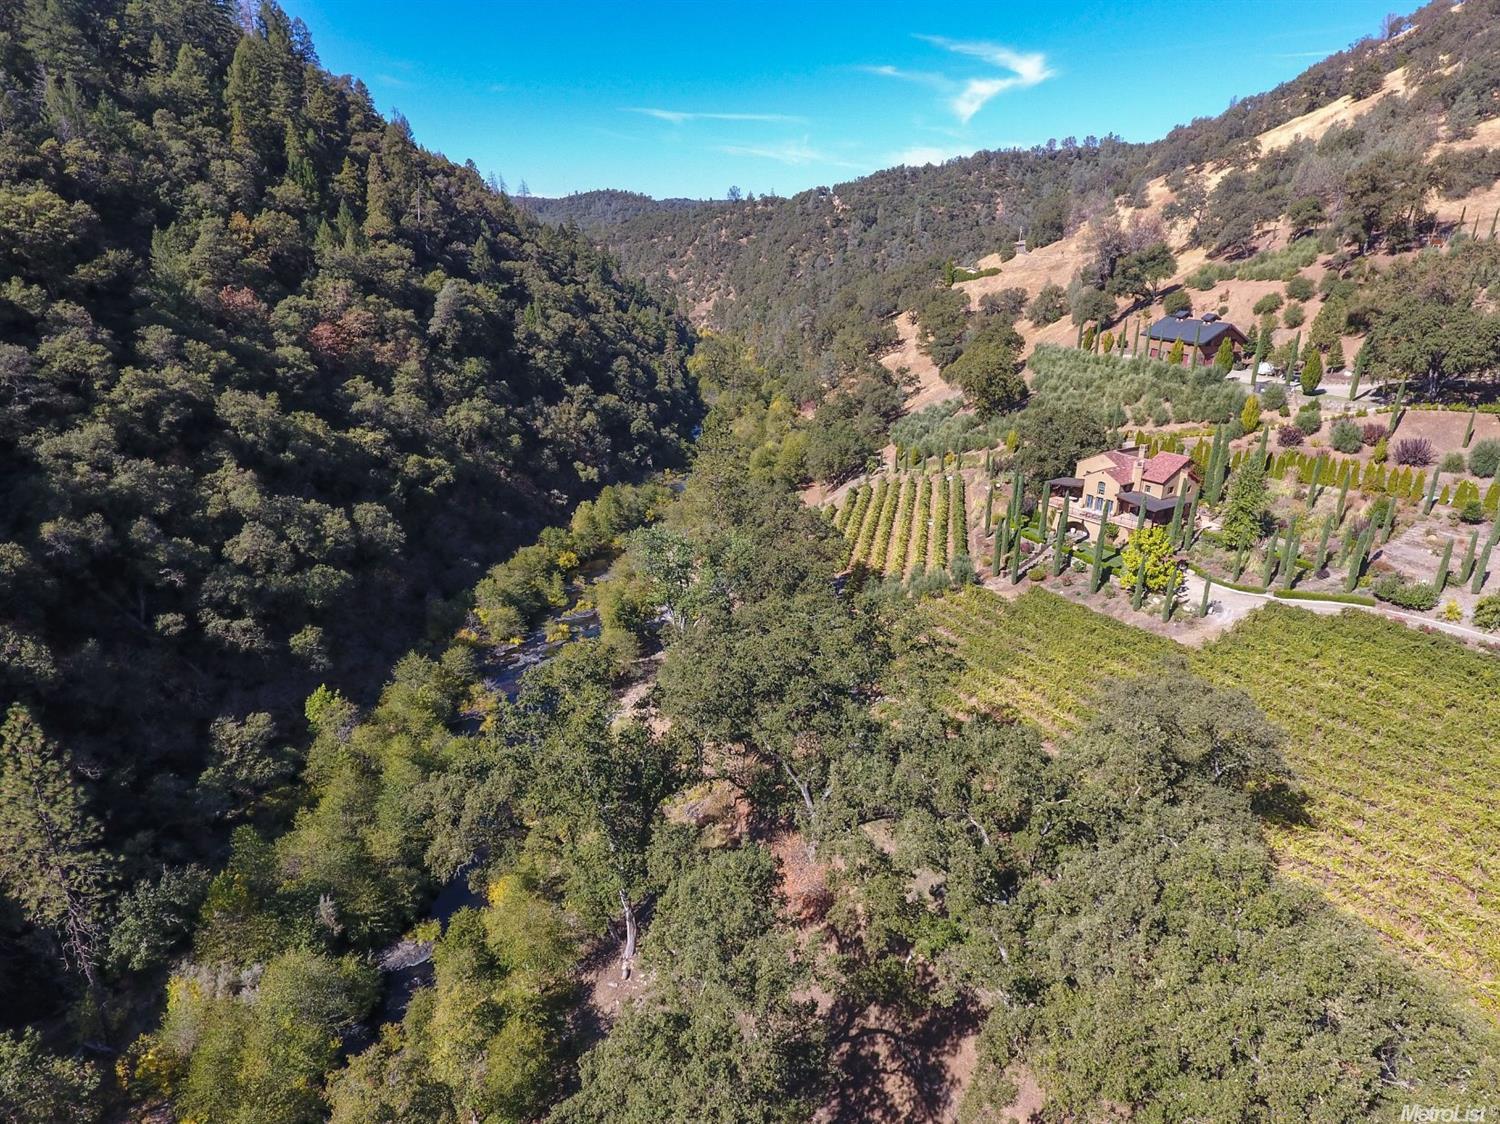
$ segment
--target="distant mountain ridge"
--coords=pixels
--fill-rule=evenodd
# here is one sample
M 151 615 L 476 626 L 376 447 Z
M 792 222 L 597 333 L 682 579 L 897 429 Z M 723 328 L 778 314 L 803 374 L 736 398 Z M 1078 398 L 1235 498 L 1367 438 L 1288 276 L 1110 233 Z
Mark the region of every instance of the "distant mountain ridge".
M 984 151 L 921 168 L 899 167 L 788 197 L 671 206 L 626 193 L 586 193 L 532 207 L 546 221 L 575 223 L 615 251 L 630 271 L 679 298 L 685 310 L 702 325 L 745 335 L 763 351 L 827 368 L 839 334 L 915 305 L 944 261 L 971 262 L 998 251 L 1003 259 L 1022 236 L 1033 248 L 1051 244 L 1118 206 L 1142 207 L 1153 182 L 1165 179 L 1183 209 L 1194 212 L 1190 243 L 1221 254 L 1247 255 L 1294 202 L 1316 197 L 1342 231 L 1370 221 L 1348 213 L 1349 178 L 1362 163 L 1375 166 L 1465 138 L 1500 114 L 1500 1 L 1437 2 L 1407 17 L 1388 17 L 1380 36 L 1362 40 L 1269 91 L 1240 99 L 1223 113 L 1179 126 L 1154 143 L 1129 144 L 1110 136 L 1047 143 L 1027 150 Z M 1258 138 L 1343 98 L 1359 101 L 1381 92 L 1392 72 L 1402 74 L 1401 93 L 1380 99 L 1382 117 L 1364 132 L 1348 128 L 1332 142 L 1279 138 L 1263 147 Z M 1450 189 L 1467 180 L 1494 181 L 1500 165 L 1487 147 L 1468 147 L 1447 156 L 1437 175 Z M 1202 174 L 1203 199 L 1182 191 Z M 1231 171 L 1230 190 L 1216 190 Z

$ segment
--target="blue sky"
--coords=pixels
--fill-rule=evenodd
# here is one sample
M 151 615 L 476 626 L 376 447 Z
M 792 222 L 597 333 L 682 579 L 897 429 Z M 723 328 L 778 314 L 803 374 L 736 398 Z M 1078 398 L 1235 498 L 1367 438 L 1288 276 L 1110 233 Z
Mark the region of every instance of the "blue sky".
M 805 0 L 801 3 L 480 3 L 467 0 L 416 5 L 407 0 L 284 0 L 286 9 L 307 22 L 326 68 L 364 78 L 382 112 L 400 109 L 421 143 L 544 196 L 611 186 L 663 196 L 721 197 L 729 187 L 787 195 L 815 185 L 838 183 L 899 162 L 917 164 L 984 149 L 1113 132 L 1133 141 L 1156 139 L 1177 123 L 1224 110 L 1231 97 L 1265 90 L 1377 28 L 1391 0 L 1228 0 L 1207 4 L 1143 0 L 1131 3 L 847 4 Z

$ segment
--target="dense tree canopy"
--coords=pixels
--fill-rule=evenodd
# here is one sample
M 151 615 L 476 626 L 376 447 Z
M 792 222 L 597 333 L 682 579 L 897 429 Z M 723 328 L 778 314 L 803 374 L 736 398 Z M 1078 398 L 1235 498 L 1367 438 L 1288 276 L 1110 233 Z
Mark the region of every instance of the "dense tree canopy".
M 685 324 L 619 276 L 613 261 L 572 234 L 539 225 L 468 168 L 419 148 L 404 120 L 379 118 L 363 85 L 322 71 L 305 28 L 268 2 L 243 26 L 224 0 L 76 3 L 23 0 L 0 9 L 0 693 L 27 701 L 32 720 L 65 749 L 128 884 L 210 854 L 296 772 L 293 717 L 302 697 L 321 681 L 367 688 L 402 648 L 455 618 L 448 606 L 490 563 L 600 484 L 679 461 L 695 417 Z M 7 913 L 0 914 L 0 946 L 29 965 L 0 984 L 11 1012 L 50 1002 L 48 978 Z

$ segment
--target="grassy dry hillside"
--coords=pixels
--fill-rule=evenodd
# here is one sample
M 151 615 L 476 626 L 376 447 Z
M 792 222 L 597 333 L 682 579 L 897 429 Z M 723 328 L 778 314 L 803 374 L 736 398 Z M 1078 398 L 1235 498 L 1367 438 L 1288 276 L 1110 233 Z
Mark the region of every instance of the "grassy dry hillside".
M 1164 240 L 1177 260 L 1154 294 L 1185 284 L 1197 307 L 1219 309 L 1246 329 L 1255 326 L 1254 303 L 1280 288 L 1285 270 L 1262 268 L 1257 279 L 1223 278 L 1195 285 L 1206 263 L 1224 273 L 1285 247 L 1298 232 L 1318 235 L 1316 261 L 1298 263 L 1316 295 L 1302 302 L 1304 336 L 1328 295 L 1316 288 L 1326 272 L 1360 285 L 1368 273 L 1480 219 L 1482 237 L 1500 206 L 1499 9 L 1493 0 L 1472 0 L 1464 5 L 1435 2 L 1266 93 L 1245 98 L 1217 117 L 1196 120 L 1149 144 L 1127 144 L 1108 136 L 1020 150 L 982 152 L 937 166 L 896 168 L 792 197 L 682 205 L 590 194 L 530 204 L 551 219 L 574 221 L 619 252 L 627 267 L 673 293 L 699 324 L 743 335 L 762 352 L 812 372 L 795 387 L 806 399 L 824 396 L 869 356 L 910 349 L 915 335 L 896 316 L 933 303 L 944 262 L 1001 268 L 999 274 L 958 285 L 976 310 L 984 296 L 1017 287 L 1033 298 L 1048 283 L 1072 290 L 1106 285 L 1124 253 Z M 1056 322 L 1018 321 L 1027 342 L 1074 342 L 1076 328 L 1066 313 Z M 1119 295 L 1113 316 L 1130 330 L 1155 302 Z M 1343 350 L 1352 364 L 1365 325 L 1343 331 Z M 1273 343 L 1286 343 L 1299 329 L 1277 320 Z M 1033 252 L 1008 261 L 1022 233 Z

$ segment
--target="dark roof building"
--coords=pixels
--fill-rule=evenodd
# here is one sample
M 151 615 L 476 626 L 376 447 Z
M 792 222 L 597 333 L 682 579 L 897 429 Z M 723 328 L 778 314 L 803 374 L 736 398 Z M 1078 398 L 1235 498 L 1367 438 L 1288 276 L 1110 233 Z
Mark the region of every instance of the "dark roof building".
M 1180 340 L 1184 345 L 1184 362 L 1191 362 L 1191 352 L 1196 344 L 1200 360 L 1213 361 L 1223 339 L 1227 336 L 1236 348 L 1243 347 L 1248 341 L 1244 334 L 1230 322 L 1220 319 L 1217 314 L 1210 312 L 1199 318 L 1191 317 L 1185 309 L 1155 322 L 1148 331 L 1148 356 L 1155 358 L 1166 358 L 1172 344 Z

